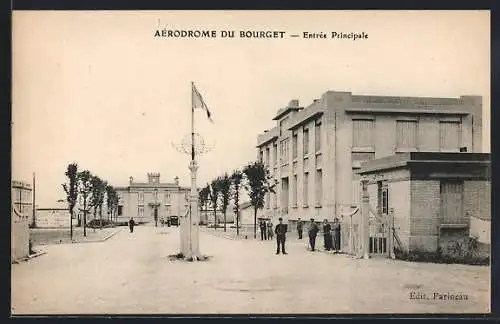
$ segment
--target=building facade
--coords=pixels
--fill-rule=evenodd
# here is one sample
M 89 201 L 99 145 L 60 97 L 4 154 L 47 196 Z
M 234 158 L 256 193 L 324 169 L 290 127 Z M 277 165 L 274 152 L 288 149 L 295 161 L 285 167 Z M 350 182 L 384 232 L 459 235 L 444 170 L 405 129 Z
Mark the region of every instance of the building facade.
M 429 152 L 481 152 L 482 130 L 482 98 L 478 96 L 463 96 L 457 98 L 403 97 L 354 95 L 349 92 L 328 91 L 305 108 L 300 106 L 298 100 L 292 100 L 285 108 L 279 109 L 274 118 L 277 126 L 257 136 L 258 158 L 265 164 L 278 184 L 276 194 L 268 194 L 261 216 L 273 219 L 283 217 L 285 221 L 293 222 L 298 218 L 333 219 L 335 215 L 348 213 L 359 204 L 360 191 L 358 171 L 362 162 L 396 154 L 424 151 Z
M 120 222 L 128 221 L 132 216 L 136 222 L 142 223 L 145 222 L 154 222 L 156 216 L 159 222 L 161 219 L 165 219 L 170 216 L 182 216 L 189 207 L 189 200 L 190 188 L 180 186 L 177 176 L 172 183 L 164 183 L 160 182 L 160 173 L 147 173 L 148 182 L 136 182 L 130 177 L 128 186 L 122 187 L 115 187 L 118 194 L 119 202 L 117 214 L 117 221 Z

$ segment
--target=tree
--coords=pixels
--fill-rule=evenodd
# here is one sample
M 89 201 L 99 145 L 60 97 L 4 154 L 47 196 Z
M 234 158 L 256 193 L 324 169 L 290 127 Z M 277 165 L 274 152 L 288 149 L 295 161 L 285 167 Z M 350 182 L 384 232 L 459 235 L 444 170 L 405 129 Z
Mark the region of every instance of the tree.
M 68 178 L 69 183 L 62 184 L 64 190 L 66 194 L 66 199 L 68 203 L 68 206 L 70 214 L 70 239 L 73 240 L 73 226 L 72 222 L 74 213 L 74 208 L 76 204 L 78 197 L 78 167 L 76 163 L 68 164 L 65 174 Z
M 221 208 L 223 213 L 224 221 L 224 231 L 226 231 L 226 215 L 227 207 L 229 203 L 230 199 L 231 191 L 230 192 L 231 186 L 231 180 L 227 173 L 225 173 L 219 180 L 219 187 L 221 199 Z
M 118 198 L 117 193 L 114 187 L 108 184 L 106 187 L 106 199 L 107 207 L 109 214 L 110 220 L 113 221 L 113 215 L 114 211 L 116 211 L 118 203 Z
M 200 207 L 200 211 L 202 211 L 203 207 L 205 210 L 205 216 L 207 216 L 207 206 L 210 201 L 209 196 L 210 198 L 210 187 L 207 183 L 207 186 L 202 188 L 199 192 L 199 199 Z
M 219 177 L 211 181 L 210 188 L 210 200 L 213 208 L 214 216 L 214 227 L 216 230 L 217 226 L 217 209 L 220 191 L 219 190 L 219 182 L 220 178 Z
M 92 176 L 90 181 L 91 183 L 91 205 L 93 209 L 94 219 L 94 225 L 95 227 L 95 222 L 97 218 L 97 213 L 98 209 L 102 206 L 103 201 L 105 184 L 98 176 L 94 175 L 95 176 Z M 102 224 L 102 216 L 101 218 L 101 226 Z
M 104 203 L 105 196 L 106 190 L 107 185 L 108 187 L 108 183 L 105 181 L 101 181 L 100 185 L 99 198 L 98 205 L 99 207 L 100 223 L 101 230 L 103 225 L 102 218 L 102 207 Z
M 87 207 L 89 203 L 89 197 L 90 199 L 92 189 L 92 185 L 91 181 L 92 177 L 91 173 L 87 170 L 83 170 L 85 171 L 78 172 L 78 186 L 79 194 L 81 194 L 83 199 L 83 220 L 84 232 L 84 236 L 86 236 L 86 223 Z
M 243 174 L 240 170 L 235 170 L 231 176 L 232 186 L 232 196 L 234 203 L 234 212 L 236 215 L 236 224 L 237 236 L 239 236 L 239 197 L 241 185 L 241 183 L 243 179 Z
M 245 188 L 247 191 L 250 198 L 250 202 L 254 209 L 254 238 L 256 238 L 256 230 L 257 226 L 256 219 L 258 209 L 262 209 L 264 206 L 264 202 L 265 196 L 268 192 L 275 193 L 274 189 L 275 183 L 273 185 L 271 182 L 271 178 L 268 170 L 261 161 L 257 161 L 249 164 L 243 168 L 243 173 L 245 174 L 247 181 Z

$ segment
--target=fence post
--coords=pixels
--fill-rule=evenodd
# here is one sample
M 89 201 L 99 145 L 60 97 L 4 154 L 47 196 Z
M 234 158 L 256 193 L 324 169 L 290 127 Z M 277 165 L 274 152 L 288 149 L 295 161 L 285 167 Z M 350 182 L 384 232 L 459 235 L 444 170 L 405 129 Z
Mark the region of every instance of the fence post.
M 362 188 L 362 202 L 361 207 L 362 205 L 361 216 L 361 230 L 362 254 L 364 259 L 369 259 L 369 241 L 370 237 L 369 228 L 369 213 L 370 207 L 368 189 L 368 180 L 366 179 L 361 180 Z
M 389 212 L 388 223 L 389 231 L 388 236 L 389 234 L 388 241 L 389 256 L 391 259 L 395 259 L 394 246 L 394 210 L 392 207 Z

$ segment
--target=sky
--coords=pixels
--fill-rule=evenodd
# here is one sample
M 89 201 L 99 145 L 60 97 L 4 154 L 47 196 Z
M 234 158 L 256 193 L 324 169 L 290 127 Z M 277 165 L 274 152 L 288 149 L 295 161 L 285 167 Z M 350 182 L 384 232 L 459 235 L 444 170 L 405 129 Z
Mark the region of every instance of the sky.
M 298 99 L 305 107 L 328 90 L 347 91 L 360 95 L 457 97 L 464 95 L 483 95 L 483 152 L 490 152 L 490 15 L 487 11 L 158 11 L 14 11 L 12 21 L 12 179 L 30 183 L 36 173 L 36 204 L 40 207 L 52 207 L 65 196 L 61 186 L 66 180 L 64 173 L 68 163 L 77 162 L 80 170 L 87 169 L 115 186 L 127 185 L 130 175 L 137 181 L 147 181 L 147 172 L 160 172 L 162 182 L 171 182 L 177 175 L 182 185 L 189 185 L 189 156 L 175 149 L 190 132 L 191 110 L 191 82 L 195 83 L 211 111 L 214 123 L 209 122 L 202 110 L 195 110 L 195 128 L 211 149 L 199 157 L 198 184 L 202 185 L 219 175 L 242 167 L 257 157 L 256 144 L 257 134 L 275 126 L 274 115 L 292 99 Z M 217 30 L 217 38 L 176 38 L 154 37 L 155 31 L 165 29 L 174 30 Z M 238 37 L 240 31 L 285 31 L 284 39 L 251 39 Z M 330 38 L 332 32 L 365 32 L 369 38 L 360 40 Z M 289 34 L 326 33 L 327 39 L 292 38 Z M 220 38 L 221 30 L 235 30 L 235 38 Z

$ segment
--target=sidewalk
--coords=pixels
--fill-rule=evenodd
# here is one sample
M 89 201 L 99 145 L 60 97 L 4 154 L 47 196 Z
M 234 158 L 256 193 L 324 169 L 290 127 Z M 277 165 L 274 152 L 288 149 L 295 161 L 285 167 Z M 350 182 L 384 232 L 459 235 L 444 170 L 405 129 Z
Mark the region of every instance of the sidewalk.
M 79 243 L 98 242 L 104 241 L 110 238 L 126 227 L 119 226 L 99 229 L 86 228 L 87 237 L 83 235 L 83 228 L 73 228 L 73 240 L 70 239 L 70 228 L 52 228 L 42 229 L 38 228 L 34 229 L 30 229 L 30 236 L 34 247 L 42 245 L 57 244 Z

